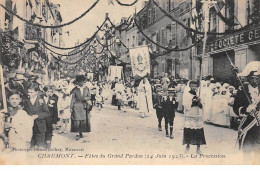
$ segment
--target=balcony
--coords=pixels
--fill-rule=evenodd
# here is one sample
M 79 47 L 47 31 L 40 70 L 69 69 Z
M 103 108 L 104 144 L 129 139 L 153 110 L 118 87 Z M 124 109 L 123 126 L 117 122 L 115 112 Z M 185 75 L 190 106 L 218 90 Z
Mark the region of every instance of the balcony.
M 39 40 L 37 39 L 41 38 L 42 32 L 41 33 L 41 28 L 37 28 L 37 27 L 25 24 L 25 40 Z

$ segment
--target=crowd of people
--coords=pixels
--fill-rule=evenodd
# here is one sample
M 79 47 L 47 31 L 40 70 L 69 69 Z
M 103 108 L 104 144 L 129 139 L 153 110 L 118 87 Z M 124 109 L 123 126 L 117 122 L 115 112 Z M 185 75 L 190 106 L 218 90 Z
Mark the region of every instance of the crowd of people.
M 111 100 L 111 104 L 115 106 L 120 110 L 125 107 L 133 108 L 139 112 L 141 117 L 144 118 L 155 111 L 158 121 L 158 130 L 162 132 L 162 121 L 164 118 L 166 137 L 174 138 L 174 132 L 173 132 L 175 112 L 184 113 L 184 121 L 183 144 L 186 144 L 186 150 L 189 150 L 190 145 L 197 145 L 197 153 L 200 153 L 200 145 L 206 144 L 203 126 L 205 122 L 236 129 L 239 129 L 240 113 L 240 94 L 242 87 L 235 89 L 235 87 L 226 83 L 216 82 L 212 76 L 206 76 L 201 79 L 193 80 L 169 78 L 167 74 L 162 77 L 148 80 L 148 76 L 138 80 L 132 79 L 128 82 L 116 77 L 114 81 L 95 81 L 88 79 L 83 75 L 77 75 L 75 79 L 68 78 L 59 80 L 45 85 L 38 76 L 32 73 L 28 74 L 18 70 L 14 73 L 7 73 L 5 76 L 5 89 L 7 97 L 8 107 L 8 111 L 10 122 L 5 123 L 5 128 L 10 127 L 8 134 L 9 139 L 9 146 L 13 148 L 32 148 L 36 147 L 51 148 L 51 144 L 53 135 L 53 130 L 58 130 L 58 134 L 66 134 L 69 132 L 77 132 L 76 141 L 84 137 L 82 133 L 91 131 L 90 113 L 95 105 L 100 111 L 104 107 L 105 101 Z M 245 84 L 253 93 L 249 94 L 253 99 L 257 99 L 258 90 L 256 81 L 250 77 Z M 0 122 L 3 122 L 4 115 L 1 115 Z M 6 134 L 4 129 L 0 132 Z
M 9 73 L 5 75 L 5 90 L 8 107 L 7 111 L 1 113 L 0 116 L 0 135 L 6 135 L 9 140 L 9 147 L 14 148 L 36 148 L 34 147 L 50 148 L 53 135 L 53 130 L 58 130 L 58 134 L 66 134 L 69 132 L 77 132 L 76 139 L 78 140 L 83 137 L 83 132 L 91 132 L 90 121 L 90 111 L 92 110 L 92 106 L 96 101 L 96 100 L 93 100 L 93 95 L 95 95 L 94 99 L 98 99 L 96 104 L 102 104 L 102 98 L 100 101 L 100 95 L 102 91 L 100 85 L 94 86 L 95 82 L 92 83 L 88 80 L 83 75 L 79 75 L 73 80 L 70 78 L 63 79 L 55 81 L 51 84 L 45 84 L 39 80 L 41 80 L 39 76 L 32 73 L 28 74 L 18 70 L 14 73 Z M 98 93 L 93 89 L 98 89 L 99 93 Z M 68 130 L 70 126 L 71 130 Z

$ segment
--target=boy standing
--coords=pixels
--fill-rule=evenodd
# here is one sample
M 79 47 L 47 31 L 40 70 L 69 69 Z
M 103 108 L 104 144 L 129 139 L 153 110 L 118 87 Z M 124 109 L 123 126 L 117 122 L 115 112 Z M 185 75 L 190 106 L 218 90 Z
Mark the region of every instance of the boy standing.
M 162 109 L 164 114 L 165 122 L 166 137 L 169 137 L 168 129 L 168 125 L 170 125 L 170 138 L 173 139 L 173 126 L 175 115 L 175 110 L 177 109 L 178 105 L 178 101 L 175 96 L 175 89 L 173 88 L 169 88 L 168 91 L 168 96 L 163 96 L 162 105 Z
M 161 84 L 157 84 L 154 86 L 154 90 L 155 92 L 153 94 L 153 106 L 155 110 L 156 108 L 156 113 L 158 121 L 158 130 L 161 131 L 162 131 L 161 124 L 162 120 L 164 116 L 163 117 L 162 104 L 162 86 Z

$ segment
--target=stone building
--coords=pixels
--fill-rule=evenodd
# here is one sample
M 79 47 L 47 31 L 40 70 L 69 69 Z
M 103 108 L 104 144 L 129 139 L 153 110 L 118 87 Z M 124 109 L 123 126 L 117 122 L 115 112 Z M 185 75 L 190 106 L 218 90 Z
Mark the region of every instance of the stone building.
M 234 81 L 235 76 L 231 68 L 231 64 L 228 57 L 229 56 L 233 63 L 238 67 L 239 71 L 242 71 L 246 64 L 252 61 L 260 61 L 260 14 L 260 4 L 259 0 L 227 0 L 225 1 L 218 1 L 218 3 L 210 7 L 209 16 L 210 21 L 209 28 L 210 32 L 224 32 L 224 35 L 209 35 L 206 46 L 206 53 L 202 56 L 202 46 L 198 46 L 196 50 L 197 52 L 197 57 L 202 58 L 202 75 L 212 75 L 219 81 L 230 82 L 230 83 Z M 202 28 L 204 22 L 203 20 L 198 28 Z M 203 8 L 198 9 L 203 12 Z

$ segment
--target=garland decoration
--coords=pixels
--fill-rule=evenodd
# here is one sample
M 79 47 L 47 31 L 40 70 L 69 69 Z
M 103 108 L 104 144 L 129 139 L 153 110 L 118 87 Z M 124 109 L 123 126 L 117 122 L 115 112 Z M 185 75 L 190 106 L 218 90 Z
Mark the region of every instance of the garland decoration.
M 135 18 L 134 20 L 135 24 L 139 31 L 141 32 L 143 36 L 151 42 L 159 47 L 168 51 L 168 53 L 172 52 L 173 51 L 185 51 L 191 48 L 197 44 L 201 41 L 203 40 L 201 39 L 197 42 L 196 42 L 188 47 L 180 49 L 176 48 L 168 48 L 161 45 L 155 42 L 144 33 L 138 24 L 137 23 Z M 160 56 L 162 56 L 161 54 Z
M 136 0 L 133 2 L 129 4 L 122 3 L 118 0 L 115 0 L 119 5 L 124 6 L 132 6 L 138 2 L 138 0 Z
M 49 26 L 38 24 L 33 23 L 29 21 L 14 13 L 3 5 L 1 3 L 0 6 L 10 13 L 15 16 L 22 21 L 23 21 L 29 25 L 30 25 L 43 28 L 59 28 L 73 24 L 75 22 L 83 17 L 88 13 L 98 4 L 100 0 L 96 0 L 96 2 L 88 9 L 82 14 L 78 17 L 69 22 L 59 25 L 53 26 Z

